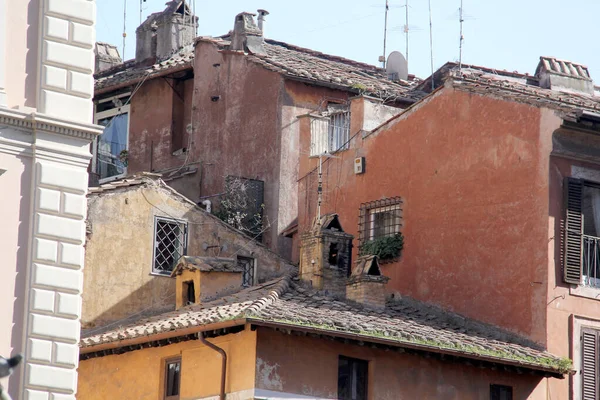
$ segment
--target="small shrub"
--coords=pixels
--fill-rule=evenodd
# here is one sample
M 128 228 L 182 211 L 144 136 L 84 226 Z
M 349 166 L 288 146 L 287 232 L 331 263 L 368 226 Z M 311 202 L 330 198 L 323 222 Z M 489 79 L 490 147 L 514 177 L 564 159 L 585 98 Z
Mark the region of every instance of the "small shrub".
M 394 259 L 399 257 L 403 248 L 403 243 L 404 239 L 401 233 L 394 234 L 396 235 L 382 237 L 369 241 L 363 244 L 360 249 L 360 255 L 376 255 L 382 260 L 387 260 Z

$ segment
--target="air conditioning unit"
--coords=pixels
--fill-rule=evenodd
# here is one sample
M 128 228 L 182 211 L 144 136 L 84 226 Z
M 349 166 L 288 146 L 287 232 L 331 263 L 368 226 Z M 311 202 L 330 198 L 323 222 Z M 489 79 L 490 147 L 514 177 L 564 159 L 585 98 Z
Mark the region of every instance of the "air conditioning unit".
M 363 174 L 365 171 L 365 157 L 359 157 L 354 159 L 354 173 L 357 174 Z

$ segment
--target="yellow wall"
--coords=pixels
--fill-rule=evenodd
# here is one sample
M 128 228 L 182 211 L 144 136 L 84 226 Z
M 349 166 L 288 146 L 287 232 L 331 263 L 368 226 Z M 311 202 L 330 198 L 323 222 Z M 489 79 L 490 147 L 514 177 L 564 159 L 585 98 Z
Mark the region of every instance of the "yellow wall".
M 198 339 L 176 344 L 133 351 L 119 355 L 113 355 L 88 359 L 80 362 L 78 371 L 79 375 L 77 400 L 108 399 L 162 400 L 164 372 L 164 360 L 173 357 L 182 356 L 180 400 L 188 400 L 210 396 L 218 395 L 220 387 L 221 357 L 217 352 L 205 346 Z M 228 355 L 226 392 L 235 392 L 253 388 L 255 380 L 256 332 L 248 330 L 242 332 L 208 340 L 225 350 Z
M 192 203 L 172 194 L 169 190 L 158 187 L 137 186 L 126 190 L 117 190 L 90 196 L 88 203 L 88 218 L 91 230 L 86 240 L 86 267 L 84 271 L 83 307 L 82 324 L 84 329 L 99 326 L 137 314 L 138 318 L 150 310 L 169 308 L 176 309 L 175 279 L 152 274 L 155 216 L 179 219 L 188 221 L 188 237 L 187 254 L 194 256 L 213 256 L 228 257 L 245 256 L 257 259 L 257 277 L 261 282 L 280 275 L 289 268 L 289 263 L 265 248 L 252 242 L 251 238 L 236 231 L 216 218 L 206 214 Z M 226 249 L 221 251 L 217 247 L 204 250 L 203 244 L 220 247 Z

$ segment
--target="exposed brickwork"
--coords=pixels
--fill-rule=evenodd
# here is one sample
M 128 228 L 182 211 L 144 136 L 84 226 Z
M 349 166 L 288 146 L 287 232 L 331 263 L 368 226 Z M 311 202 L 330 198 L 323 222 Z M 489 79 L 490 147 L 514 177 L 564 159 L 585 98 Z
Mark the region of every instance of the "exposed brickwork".
M 386 304 L 385 289 L 385 285 L 390 278 L 383 276 L 378 276 L 364 275 L 349 279 L 346 288 L 346 296 L 348 300 L 354 301 L 375 309 L 384 309 Z

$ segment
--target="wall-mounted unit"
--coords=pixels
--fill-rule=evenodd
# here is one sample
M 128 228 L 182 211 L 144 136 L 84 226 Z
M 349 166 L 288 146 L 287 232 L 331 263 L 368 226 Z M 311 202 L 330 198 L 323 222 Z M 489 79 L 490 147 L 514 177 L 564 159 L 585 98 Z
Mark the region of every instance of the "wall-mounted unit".
M 363 174 L 365 171 L 365 157 L 359 157 L 354 159 L 354 173 L 357 174 Z

